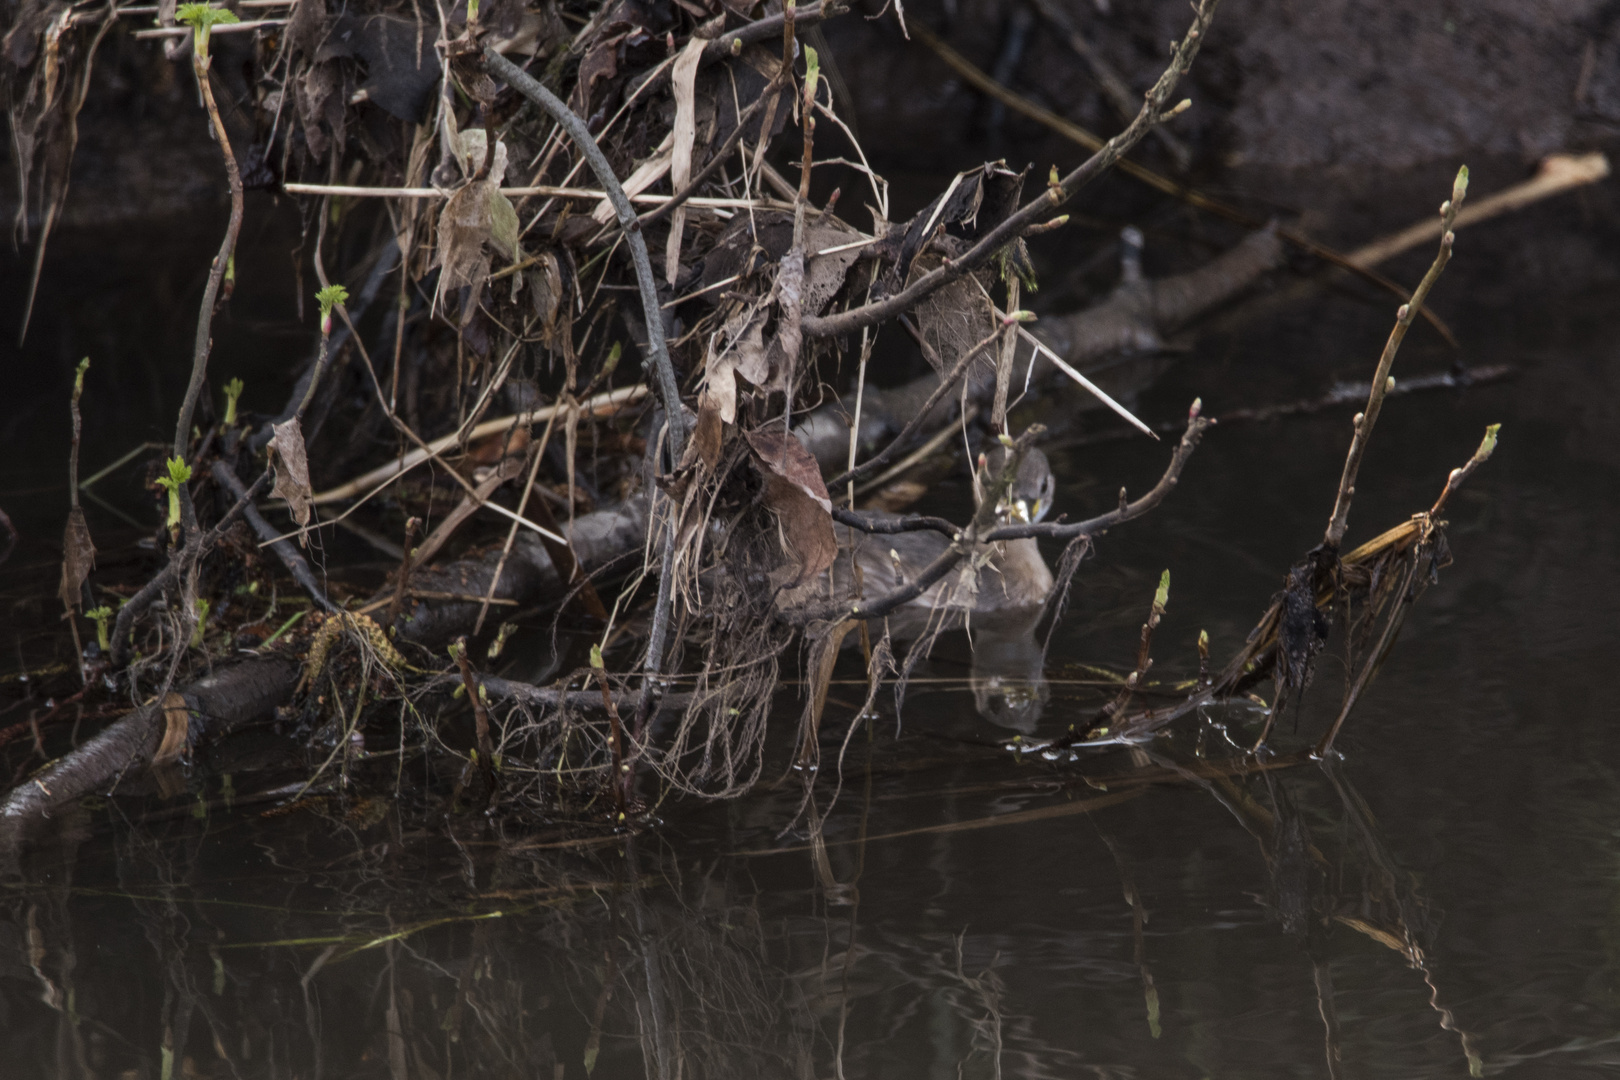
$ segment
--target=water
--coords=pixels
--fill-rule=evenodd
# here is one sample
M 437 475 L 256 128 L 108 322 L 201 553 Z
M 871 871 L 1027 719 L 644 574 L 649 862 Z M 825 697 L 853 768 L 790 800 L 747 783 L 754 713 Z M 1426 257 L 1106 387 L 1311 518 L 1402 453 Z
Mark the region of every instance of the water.
M 1137 761 L 1122 750 L 1075 765 L 1015 757 L 973 707 L 964 641 L 948 638 L 922 672 L 898 727 L 886 693 L 876 722 L 851 738 L 840 793 L 817 837 L 793 821 L 802 789 L 776 771 L 759 794 L 727 805 L 664 804 L 657 832 L 581 843 L 568 828 L 449 820 L 380 799 L 265 816 L 251 794 L 291 777 L 268 734 L 215 748 L 188 796 L 115 798 L 67 814 L 0 898 L 0 1076 L 491 1077 L 955 1077 L 1610 1076 L 1620 1060 L 1616 957 L 1620 738 L 1610 667 L 1617 652 L 1615 357 L 1612 290 L 1498 303 L 1494 266 L 1466 262 L 1439 294 L 1471 364 L 1518 363 L 1511 382 L 1393 400 L 1380 421 L 1351 523 L 1354 541 L 1427 507 L 1491 422 L 1504 423 L 1499 453 L 1449 505 L 1453 565 L 1421 599 L 1394 654 L 1349 722 L 1333 769 L 1285 756 L 1271 770 L 1178 775 L 1199 760 L 1194 726 Z M 1170 609 L 1155 639 L 1156 678 L 1189 677 L 1198 630 L 1208 629 L 1217 661 L 1237 648 L 1293 560 L 1320 537 L 1349 429 L 1348 408 L 1214 431 L 1162 509 L 1102 539 L 1049 655 L 1045 735 L 1090 718 L 1101 701 L 1093 665 L 1125 671 L 1161 569 L 1174 575 Z M 1320 294 L 1285 315 L 1237 323 L 1207 337 L 1141 405 L 1152 417 L 1173 417 L 1199 392 L 1211 412 L 1319 392 L 1335 377 L 1366 376 L 1387 328 L 1388 304 Z M 1061 509 L 1078 518 L 1152 482 L 1167 450 L 1141 441 L 1053 451 Z M 1301 718 L 1274 740 L 1284 756 L 1313 742 L 1343 688 L 1332 642 Z M 39 594 L 49 549 L 32 528 L 5 595 Z M 862 689 L 840 681 L 827 717 L 826 774 Z M 1417 331 L 1397 373 L 1442 369 L 1452 355 Z M 33 527 L 49 514 L 18 478 L 7 510 Z M 1253 740 L 1257 713 L 1233 708 L 1215 716 L 1235 740 Z M 124 428 L 98 433 L 97 463 L 145 436 Z M 967 493 L 945 485 L 927 505 L 960 515 Z M 47 492 L 59 466 L 8 473 Z M 42 646 L 18 632 L 4 647 L 37 660 Z M 1231 758 L 1211 729 L 1205 761 Z M 828 812 L 829 776 L 813 809 Z

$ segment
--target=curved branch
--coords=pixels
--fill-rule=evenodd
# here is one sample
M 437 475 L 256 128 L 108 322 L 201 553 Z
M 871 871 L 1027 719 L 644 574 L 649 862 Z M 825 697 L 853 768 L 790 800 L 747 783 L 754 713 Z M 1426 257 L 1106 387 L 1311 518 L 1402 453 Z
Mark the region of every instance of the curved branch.
M 686 418 L 680 406 L 679 387 L 674 374 L 663 332 L 663 316 L 640 223 L 613 169 L 583 121 L 541 83 L 488 46 L 483 53 L 485 68 L 549 115 L 569 135 L 588 162 L 611 203 L 630 247 L 646 324 L 650 364 L 669 425 L 672 460 L 681 461 L 687 437 Z
M 193 52 L 193 67 L 218 142 L 224 157 L 231 195 L 231 210 L 226 234 L 212 265 L 201 304 L 194 344 L 193 364 L 187 389 L 178 418 L 173 447 L 173 456 L 183 458 L 189 445 L 193 414 L 203 386 L 211 344 L 211 324 L 218 295 L 232 257 L 244 214 L 243 184 L 226 129 L 214 97 L 209 76 L 210 58 L 204 53 Z
M 1201 46 L 1220 0 L 1200 0 L 1192 26 L 1176 47 L 1170 63 L 1145 98 L 1143 105 L 1132 123 L 1058 183 L 1014 213 L 989 232 L 959 259 L 951 260 L 893 296 L 840 313 L 824 316 L 805 316 L 800 327 L 805 337 L 825 337 L 847 334 L 888 319 L 910 309 L 932 293 L 988 261 L 997 251 L 1029 230 L 1040 219 L 1069 200 L 1078 190 L 1109 168 L 1168 116 L 1164 110 L 1170 94 L 1191 65 Z
M 1177 484 L 1185 464 L 1214 420 L 1195 415 L 1190 419 L 1187 427 L 1158 483 L 1139 499 L 1122 505 L 1114 511 L 1080 522 L 1069 524 L 1055 522 L 1002 526 L 983 536 L 983 542 L 990 543 L 1026 538 L 1046 538 L 1070 540 L 1083 536 L 1094 536 L 1112 527 L 1142 516 L 1159 505 Z

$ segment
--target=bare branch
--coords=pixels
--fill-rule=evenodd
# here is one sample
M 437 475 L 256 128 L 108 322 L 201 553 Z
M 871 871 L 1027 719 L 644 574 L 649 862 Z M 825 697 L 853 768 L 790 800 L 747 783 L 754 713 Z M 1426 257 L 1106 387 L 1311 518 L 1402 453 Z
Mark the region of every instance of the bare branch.
M 935 291 L 988 261 L 1002 247 L 1025 233 L 1116 162 L 1165 118 L 1165 107 L 1174 88 L 1189 69 L 1203 42 L 1220 0 L 1199 0 L 1192 26 L 1174 50 L 1171 61 L 1145 99 L 1134 121 L 1061 181 L 1005 219 L 958 259 L 950 260 L 891 297 L 834 315 L 804 317 L 802 331 L 806 337 L 825 337 L 846 334 L 893 317 L 909 309 Z
M 1454 183 L 1452 197 L 1441 205 L 1442 233 L 1436 258 L 1413 294 L 1411 302 L 1399 308 L 1395 325 L 1387 341 L 1373 377 L 1366 409 L 1354 418 L 1354 434 L 1342 475 L 1332 515 L 1323 539 L 1323 547 L 1337 552 L 1348 525 L 1348 518 L 1358 472 L 1372 430 L 1391 385 L 1390 373 L 1396 355 L 1409 327 L 1450 258 L 1454 241 L 1453 225 L 1467 191 L 1468 171 L 1465 165 L 1459 172 Z

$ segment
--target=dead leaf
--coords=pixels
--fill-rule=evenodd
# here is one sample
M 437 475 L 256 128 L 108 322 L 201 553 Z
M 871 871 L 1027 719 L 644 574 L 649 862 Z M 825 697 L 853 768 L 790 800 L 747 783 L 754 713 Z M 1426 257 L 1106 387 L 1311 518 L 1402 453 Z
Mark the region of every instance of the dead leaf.
M 283 423 L 273 425 L 274 436 L 269 444 L 272 465 L 276 474 L 272 495 L 285 500 L 301 530 L 300 545 L 307 545 L 303 531 L 310 520 L 313 495 L 308 470 L 307 456 L 299 419 L 295 417 Z
M 293 79 L 295 99 L 306 143 L 312 157 L 318 161 L 324 160 L 332 145 L 345 146 L 347 105 L 350 89 L 343 61 L 334 59 L 310 64 L 302 77 Z
M 935 353 L 928 360 L 944 365 L 936 370 L 941 376 L 953 368 L 964 352 L 985 338 L 995 327 L 996 321 L 991 301 L 970 274 L 951 282 L 925 299 L 915 310 L 919 331 Z M 941 256 L 926 254 L 915 261 L 913 278 L 919 277 L 939 267 L 944 260 Z M 994 368 L 995 353 L 987 349 L 979 362 Z
M 831 503 L 816 460 L 793 435 L 780 427 L 774 426 L 748 432 L 746 437 L 756 456 L 756 465 L 766 482 L 765 503 L 778 517 L 783 548 L 797 564 L 797 572 L 783 584 L 790 588 L 801 586 L 827 570 L 836 559 L 838 549 L 831 516 Z
M 720 408 L 709 393 L 705 392 L 700 396 L 698 418 L 692 443 L 693 451 L 712 471 L 718 464 L 722 448 L 724 427 Z
M 771 380 L 771 367 L 767 357 L 763 334 L 766 316 L 763 311 L 750 313 L 745 310 L 726 326 L 726 330 L 732 341 L 730 348 L 735 372 L 756 387 L 768 390 L 779 389 Z
M 693 151 L 696 133 L 695 86 L 699 63 L 707 42 L 694 36 L 673 63 L 671 77 L 676 106 L 670 169 L 671 191 L 678 192 L 686 187 L 691 177 Z M 665 276 L 670 285 L 675 285 L 679 271 L 686 207 L 682 205 L 672 212 L 665 256 Z
M 96 550 L 92 542 L 85 517 L 80 507 L 74 506 L 70 511 L 64 532 L 62 573 L 59 594 L 65 606 L 70 610 L 78 610 L 83 586 L 94 566 Z
M 739 358 L 731 349 L 717 349 L 711 346 L 705 364 L 704 399 L 713 403 L 721 420 L 726 424 L 735 423 L 737 395 L 735 377 Z
M 520 226 L 514 206 L 498 189 L 506 170 L 507 152 L 504 142 L 497 140 L 489 173 L 484 180 L 469 182 L 447 199 L 439 220 L 437 265 L 442 267 L 436 303 L 442 303 L 462 287 L 472 290 L 461 314 L 464 326 L 477 306 L 478 295 L 488 277 L 494 256 L 510 261 L 516 256 Z M 470 129 L 458 135 L 458 148 L 462 166 L 469 176 L 476 176 L 484 161 L 484 133 L 479 129 Z
M 542 343 L 549 348 L 556 347 L 555 333 L 565 291 L 565 287 L 559 261 L 555 253 L 547 250 L 536 257 L 536 264 L 523 275 L 527 278 L 530 303 L 533 315 L 539 320 Z
M 861 235 L 833 217 L 807 227 L 805 233 L 806 275 L 802 298 L 803 308 L 807 313 L 820 315 L 830 301 L 843 287 L 849 268 L 867 252 L 865 247 L 853 246 L 863 239 Z
M 780 380 L 791 391 L 802 345 L 801 322 L 804 309 L 803 294 L 805 279 L 804 249 L 796 247 L 790 249 L 783 257 L 776 283 L 778 310 L 778 332 L 770 353 L 778 370 Z
M 190 712 L 184 697 L 176 692 L 171 692 L 164 699 L 162 706 L 164 729 L 160 744 L 152 759 L 153 765 L 162 765 L 179 759 L 189 743 Z

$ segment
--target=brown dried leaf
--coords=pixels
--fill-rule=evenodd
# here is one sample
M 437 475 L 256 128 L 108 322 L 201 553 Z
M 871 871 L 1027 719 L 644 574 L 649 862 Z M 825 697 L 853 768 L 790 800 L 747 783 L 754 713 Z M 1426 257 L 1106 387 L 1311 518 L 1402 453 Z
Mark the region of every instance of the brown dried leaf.
M 679 192 L 690 182 L 696 128 L 695 86 L 699 62 L 707 42 L 694 36 L 672 65 L 671 80 L 676 106 L 674 122 L 670 177 L 672 191 Z M 665 254 L 665 276 L 670 285 L 675 285 L 680 268 L 680 255 L 687 208 L 683 206 L 673 211 L 670 221 L 670 231 Z
M 813 314 L 821 314 L 829 302 L 843 287 L 848 270 L 866 251 L 866 247 L 850 247 L 862 239 L 861 235 L 834 218 L 828 217 L 818 224 L 807 226 L 805 232 L 806 272 L 802 300 L 804 311 Z
M 178 760 L 187 748 L 189 742 L 190 712 L 184 697 L 176 692 L 170 692 L 163 701 L 162 710 L 164 725 L 161 741 L 152 759 L 153 765 L 161 765 Z
M 310 520 L 313 495 L 309 476 L 307 457 L 299 419 L 295 417 L 283 423 L 273 425 L 274 436 L 269 445 L 272 465 L 276 474 L 272 495 L 284 499 L 301 529 L 305 528 Z M 305 538 L 300 535 L 300 544 L 306 543 Z
M 726 324 L 723 335 L 731 341 L 728 355 L 737 374 L 756 387 L 768 390 L 781 389 L 779 383 L 773 382 L 763 334 L 766 317 L 764 312 L 751 312 L 744 310 Z
M 735 423 L 737 394 L 735 376 L 740 358 L 735 351 L 716 349 L 711 346 L 705 365 L 704 400 L 712 402 L 720 419 L 726 423 Z
M 790 588 L 801 586 L 827 570 L 837 558 L 837 543 L 833 528 L 830 499 L 815 459 L 795 437 L 778 426 L 748 432 L 746 437 L 756 456 L 756 466 L 766 480 L 765 503 L 778 517 L 783 547 L 797 564 L 797 573 L 785 584 Z
M 473 290 L 461 315 L 464 327 L 477 305 L 477 297 L 490 272 L 492 259 L 497 255 L 508 261 L 516 257 L 519 225 L 515 209 L 498 188 L 506 172 L 507 150 L 504 141 L 497 140 L 487 178 L 468 183 L 449 197 L 439 217 L 437 265 L 443 266 L 436 303 L 442 303 L 463 286 Z M 485 132 L 474 127 L 459 133 L 457 140 L 459 163 L 467 177 L 478 175 L 488 151 Z
M 693 451 L 711 471 L 717 466 L 721 454 L 724 429 L 721 408 L 706 390 L 700 397 L 698 418 L 692 443 Z
M 70 511 L 64 533 L 63 545 L 64 553 L 59 594 L 65 606 L 70 610 L 78 610 L 83 586 L 94 566 L 96 553 L 82 509 L 75 505 Z
M 803 248 L 794 247 L 783 256 L 776 283 L 778 310 L 778 334 L 769 353 L 778 370 L 778 376 L 785 386 L 792 387 L 802 345 L 801 322 L 804 309 L 805 263 Z
M 938 290 L 923 301 L 915 310 L 919 331 L 934 351 L 934 356 L 929 357 L 931 364 L 936 358 L 944 367 L 937 372 L 942 376 L 955 365 L 963 353 L 979 342 L 994 329 L 996 322 L 990 301 L 972 276 L 964 276 Z M 929 254 L 916 259 L 914 276 L 919 277 L 942 265 L 942 257 Z M 993 366 L 995 353 L 986 350 L 980 362 Z
M 554 252 L 546 251 L 537 256 L 537 264 L 526 272 L 530 303 L 534 316 L 541 322 L 540 333 L 542 343 L 549 347 L 557 347 L 555 332 L 565 290 L 560 264 Z

